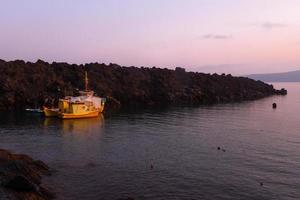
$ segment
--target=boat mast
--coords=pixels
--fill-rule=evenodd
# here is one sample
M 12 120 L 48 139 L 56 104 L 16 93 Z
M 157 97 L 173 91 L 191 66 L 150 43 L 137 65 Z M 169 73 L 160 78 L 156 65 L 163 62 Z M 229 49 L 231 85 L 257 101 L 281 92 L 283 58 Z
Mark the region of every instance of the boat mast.
M 88 92 L 88 78 L 87 71 L 85 71 L 85 91 Z

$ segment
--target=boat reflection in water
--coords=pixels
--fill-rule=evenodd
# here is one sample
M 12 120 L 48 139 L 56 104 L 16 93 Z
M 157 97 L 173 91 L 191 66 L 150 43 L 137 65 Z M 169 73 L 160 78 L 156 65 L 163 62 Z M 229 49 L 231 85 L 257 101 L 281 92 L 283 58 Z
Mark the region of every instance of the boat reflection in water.
M 64 134 L 65 133 L 84 134 L 90 134 L 95 133 L 94 129 L 102 129 L 104 122 L 104 116 L 100 113 L 99 116 L 95 118 L 76 119 L 72 119 L 62 120 L 55 118 L 45 118 L 44 122 L 44 126 L 47 127 L 60 127 Z

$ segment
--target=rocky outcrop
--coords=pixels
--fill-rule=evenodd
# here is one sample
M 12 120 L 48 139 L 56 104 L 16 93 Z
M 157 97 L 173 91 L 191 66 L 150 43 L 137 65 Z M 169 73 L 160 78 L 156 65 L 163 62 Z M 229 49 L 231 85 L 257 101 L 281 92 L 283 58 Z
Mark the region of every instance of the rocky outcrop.
M 41 179 L 43 175 L 50 175 L 49 169 L 47 165 L 41 161 L 33 159 L 26 155 L 18 154 L 13 154 L 6 150 L 0 149 L 0 199 L 21 200 L 48 200 L 54 198 L 53 194 L 46 189 L 45 187 L 41 186 Z
M 15 109 L 27 107 L 38 107 L 44 104 L 51 104 L 56 103 L 57 98 L 67 95 L 76 95 L 79 89 L 84 89 L 84 70 L 88 71 L 90 87 L 100 96 L 104 96 L 108 97 L 107 108 L 114 107 L 172 105 L 191 105 L 249 100 L 253 100 L 275 94 L 283 94 L 283 92 L 276 90 L 270 85 L 244 77 L 234 77 L 230 75 L 207 74 L 194 72 L 187 72 L 182 68 L 176 68 L 175 70 L 156 68 L 152 68 L 122 67 L 116 64 L 110 64 L 108 65 L 96 63 L 81 65 L 54 62 L 52 64 L 39 60 L 36 63 L 26 62 L 19 60 L 7 62 L 0 59 L 0 109 Z

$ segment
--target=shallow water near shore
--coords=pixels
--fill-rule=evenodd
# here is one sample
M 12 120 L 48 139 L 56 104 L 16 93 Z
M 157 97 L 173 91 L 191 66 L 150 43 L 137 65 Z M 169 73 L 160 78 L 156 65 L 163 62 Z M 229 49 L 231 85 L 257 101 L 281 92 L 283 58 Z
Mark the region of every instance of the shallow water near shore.
M 142 110 L 131 112 L 116 113 L 109 116 L 95 119 L 70 120 L 46 119 L 37 115 L 28 114 L 0 113 L 0 148 L 11 150 L 16 153 L 24 153 L 46 162 L 54 171 L 53 176 L 44 178 L 43 182 L 57 194 L 57 199 L 87 199 L 115 199 L 127 197 L 132 197 L 136 199 L 203 199 L 212 200 L 219 199 L 234 200 L 249 199 L 254 200 L 275 199 L 286 200 L 299 199 L 300 195 L 300 83 L 275 83 L 275 87 L 279 89 L 284 86 L 288 91 L 288 96 L 274 96 L 254 101 L 247 102 L 196 107 L 182 107 L 157 110 Z M 272 102 L 277 102 L 278 109 L 272 109 Z

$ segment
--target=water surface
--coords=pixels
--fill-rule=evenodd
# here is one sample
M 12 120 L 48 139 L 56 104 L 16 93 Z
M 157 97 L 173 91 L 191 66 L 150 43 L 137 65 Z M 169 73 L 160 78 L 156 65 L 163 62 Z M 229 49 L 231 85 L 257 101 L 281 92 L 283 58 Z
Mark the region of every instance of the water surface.
M 265 200 L 270 199 L 293 200 L 300 199 L 300 83 L 283 83 L 274 85 L 279 88 L 284 87 L 288 89 L 289 94 L 285 96 L 274 96 L 256 101 L 189 108 L 174 108 L 158 110 L 143 110 L 132 112 L 118 113 L 104 118 L 94 119 L 72 120 L 45 119 L 36 115 L 5 113 L 0 113 L 0 148 L 8 149 L 18 153 L 25 153 L 30 155 L 34 158 L 43 160 L 55 171 L 51 177 L 44 179 L 45 184 L 51 187 L 57 195 L 57 199 L 80 199 L 84 200 L 93 199 L 117 199 L 131 196 L 136 199 L 202 199 L 213 200 L 218 199 L 231 200 L 238 199 Z M 272 102 L 277 102 L 278 109 L 272 109 Z

